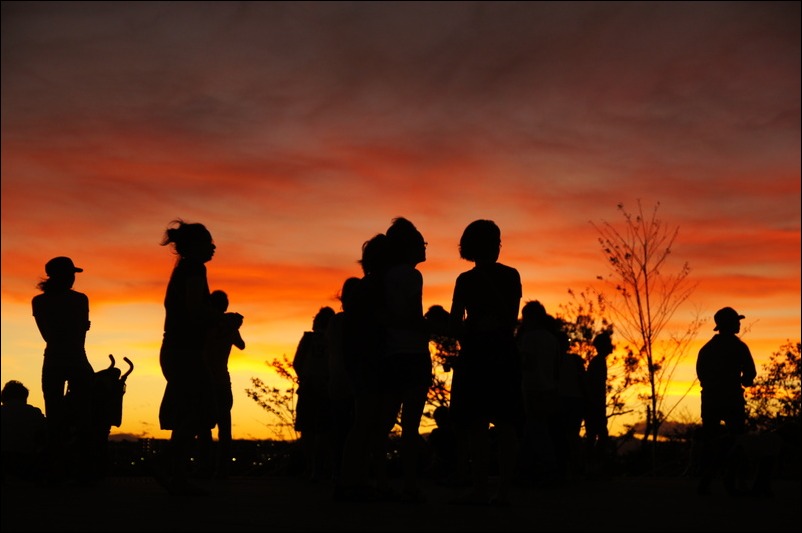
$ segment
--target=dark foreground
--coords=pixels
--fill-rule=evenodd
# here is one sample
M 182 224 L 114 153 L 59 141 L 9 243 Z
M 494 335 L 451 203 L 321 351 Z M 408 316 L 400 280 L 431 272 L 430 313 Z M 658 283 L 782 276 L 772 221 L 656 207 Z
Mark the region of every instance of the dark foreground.
M 455 489 L 426 484 L 427 503 L 411 504 L 393 501 L 378 503 L 346 503 L 333 501 L 331 484 L 325 482 L 311 483 L 295 476 L 237 477 L 208 484 L 209 495 L 188 497 L 171 496 L 149 477 L 109 477 L 93 487 L 45 488 L 23 483 L 4 483 L 2 493 L 2 531 L 443 531 L 796 531 L 801 529 L 802 486 L 799 480 L 775 480 L 773 497 L 729 497 L 719 484 L 708 497 L 696 495 L 696 480 L 690 477 L 652 478 L 615 478 L 608 480 L 578 480 L 555 489 L 518 488 L 509 507 L 450 505 Z

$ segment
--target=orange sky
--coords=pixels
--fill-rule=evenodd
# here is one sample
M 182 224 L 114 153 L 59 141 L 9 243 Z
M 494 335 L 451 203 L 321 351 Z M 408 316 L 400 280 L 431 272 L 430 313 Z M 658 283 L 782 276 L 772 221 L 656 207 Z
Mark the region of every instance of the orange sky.
M 675 317 L 680 324 L 729 304 L 745 315 L 746 339 L 759 365 L 786 340 L 800 338 L 800 3 L 345 3 L 209 2 L 2 3 L 2 380 L 21 379 L 31 390 L 30 403 L 43 407 L 39 385 L 43 345 L 29 305 L 48 258 L 69 254 L 84 270 L 74 287 L 90 296 L 89 360 L 99 370 L 110 353 L 131 358 L 137 366 L 128 383 L 122 432 L 165 437 L 156 420 L 164 382 L 158 367 L 163 292 L 174 261 L 170 251 L 158 244 L 169 221 L 178 217 L 207 224 L 219 249 L 208 267 L 211 287 L 229 292 L 232 310 L 243 313 L 246 351 L 232 353 L 234 438 L 271 438 L 270 418 L 243 394 L 253 376 L 271 381 L 265 360 L 290 354 L 320 305 L 338 306 L 335 297 L 345 277 L 361 273 L 356 262 L 362 242 L 385 229 L 395 215 L 412 219 L 429 242 L 427 262 L 419 266 L 424 276 L 424 305 L 449 305 L 455 278 L 471 265 L 458 259 L 457 243 L 464 226 L 478 218 L 494 219 L 502 229 L 502 261 L 521 270 L 525 299 L 540 299 L 552 313 L 568 299 L 567 289 L 582 290 L 608 271 L 591 222 L 622 222 L 615 205 L 651 207 L 660 201 L 660 218 L 681 230 L 671 253 L 677 264 L 688 260 L 697 289 Z M 679 376 L 693 380 L 694 350 Z M 698 390 L 686 402 L 690 414 L 698 414 Z M 709 323 L 702 330 L 693 350 L 713 333 Z

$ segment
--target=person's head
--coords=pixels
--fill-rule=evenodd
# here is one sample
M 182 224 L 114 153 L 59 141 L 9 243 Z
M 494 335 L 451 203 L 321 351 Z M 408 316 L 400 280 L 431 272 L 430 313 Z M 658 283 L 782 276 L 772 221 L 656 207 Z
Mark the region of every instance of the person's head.
M 385 234 L 380 233 L 363 243 L 361 259 L 359 261 L 364 275 L 381 273 L 387 268 L 389 260 L 388 253 L 387 238 Z
M 612 342 L 612 332 L 608 331 L 604 331 L 596 335 L 593 340 L 592 343 L 598 355 L 605 357 L 613 352 L 614 346 Z
M 450 320 L 450 314 L 442 305 L 431 305 L 424 315 L 429 330 L 432 335 L 443 336 L 447 334 Z
M 433 417 L 438 427 L 443 427 L 448 425 L 450 421 L 450 412 L 448 407 L 444 405 L 440 405 L 434 409 L 433 413 Z
M 480 219 L 472 222 L 466 227 L 461 237 L 459 244 L 460 258 L 477 263 L 492 263 L 497 261 L 500 253 L 501 243 L 501 233 L 499 227 L 491 220 Z
M 216 248 L 211 234 L 203 224 L 199 223 L 189 223 L 179 219 L 172 221 L 167 229 L 161 242 L 162 246 L 172 244 L 176 254 L 182 258 L 200 261 L 205 263 L 211 259 Z
M 356 277 L 348 277 L 345 281 L 340 292 L 339 297 L 341 304 L 342 310 L 346 312 L 352 310 L 356 301 L 359 297 L 359 294 L 361 279 Z
M 738 333 L 740 330 L 740 321 L 746 317 L 738 313 L 731 307 L 724 307 L 716 312 L 714 316 L 715 327 L 714 330 L 723 333 Z
M 222 312 L 226 312 L 228 308 L 229 304 L 229 300 L 226 292 L 219 290 L 215 290 L 210 293 L 210 302 L 213 308 Z
M 69 257 L 59 256 L 48 261 L 45 265 L 45 271 L 47 278 L 39 282 L 38 286 L 41 290 L 45 291 L 53 289 L 70 289 L 74 285 L 76 272 L 83 272 L 82 268 L 77 267 Z
M 422 235 L 417 229 L 412 222 L 405 218 L 401 217 L 393 218 L 391 225 L 386 232 L 390 262 L 392 265 L 403 264 L 408 264 L 415 265 L 426 261 L 426 250 L 427 244 Z
M 332 317 L 336 314 L 334 309 L 328 306 L 324 306 L 318 311 L 313 320 L 312 330 L 316 332 L 324 332 L 328 324 Z
M 548 315 L 544 306 L 540 301 L 536 300 L 531 300 L 526 302 L 522 308 L 521 315 L 524 320 L 529 320 L 544 319 Z
M 4 385 L 1 394 L 1 404 L 18 403 L 26 404 L 29 394 L 29 390 L 19 381 L 15 380 L 11 380 Z

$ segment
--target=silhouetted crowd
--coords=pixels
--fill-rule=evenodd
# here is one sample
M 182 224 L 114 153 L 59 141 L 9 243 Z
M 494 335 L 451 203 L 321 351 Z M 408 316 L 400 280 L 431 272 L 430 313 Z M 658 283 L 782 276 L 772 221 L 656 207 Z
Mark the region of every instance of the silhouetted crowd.
M 492 220 L 479 219 L 467 225 L 459 241 L 459 256 L 472 265 L 456 277 L 450 311 L 438 305 L 423 310 L 423 277 L 417 266 L 426 261 L 427 241 L 411 221 L 401 217 L 362 244 L 360 262 L 363 276 L 346 278 L 339 294 L 340 310 L 322 306 L 300 339 L 292 363 L 298 382 L 295 424 L 304 458 L 304 474 L 310 481 L 333 480 L 336 501 L 396 500 L 411 503 L 427 501 L 420 480 L 424 474 L 454 489 L 453 504 L 508 505 L 513 482 L 548 488 L 580 476 L 606 477 L 609 454 L 607 357 L 614 351 L 611 325 L 596 333 L 589 363 L 572 351 L 564 326 L 537 299 L 521 305 L 523 290 L 518 270 L 499 262 L 502 232 Z M 228 364 L 231 347 L 246 348 L 239 331 L 245 317 L 229 311 L 226 292 L 209 288 L 206 266 L 217 249 L 206 226 L 177 219 L 167 227 L 161 245 L 171 246 L 177 258 L 166 289 L 164 330 L 159 360 L 166 384 L 159 411 L 160 428 L 172 431 L 169 445 L 151 473 L 171 494 L 194 495 L 207 492 L 194 476 L 225 479 L 231 459 L 231 410 L 233 402 Z M 72 289 L 78 269 L 69 257 L 56 257 L 47 263 L 39 294 L 32 301 L 34 319 L 46 343 L 42 373 L 45 413 L 27 403 L 28 390 L 19 382 L 9 381 L 3 389 L 3 474 L 28 475 L 55 485 L 66 481 L 88 484 L 103 476 L 109 428 L 120 423 L 126 375 L 114 366 L 95 373 L 86 357 L 84 342 L 90 326 L 88 296 Z M 736 336 L 742 315 L 726 307 L 715 315 L 717 335 L 700 351 L 697 370 L 702 386 L 702 413 L 704 432 L 700 493 L 707 493 L 723 456 L 735 448 L 736 437 L 744 432 L 744 386 L 750 386 L 756 374 L 750 351 Z M 427 404 L 434 405 L 435 364 L 430 347 L 445 338 L 456 348 L 443 369 L 452 373 L 449 392 L 430 413 L 438 426 L 423 439 L 420 428 Z M 388 476 L 388 450 L 398 432 L 400 475 Z M 201 469 L 190 470 L 191 458 L 199 453 Z M 213 428 L 218 427 L 218 446 L 212 447 Z

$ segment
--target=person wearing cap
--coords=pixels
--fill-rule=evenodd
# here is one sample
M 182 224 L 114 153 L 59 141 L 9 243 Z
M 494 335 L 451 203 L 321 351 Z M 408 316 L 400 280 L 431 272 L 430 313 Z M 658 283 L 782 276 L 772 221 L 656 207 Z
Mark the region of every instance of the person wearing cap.
M 733 443 L 737 436 L 745 432 L 746 414 L 744 388 L 752 385 L 756 376 L 756 367 L 749 348 L 737 335 L 740 331 L 740 321 L 745 317 L 730 307 L 725 307 L 716 312 L 714 316 L 716 334 L 700 349 L 696 364 L 696 372 L 701 386 L 702 448 L 700 484 L 698 488 L 699 494 L 707 494 L 721 462 L 733 449 Z M 733 489 L 733 472 L 725 472 L 725 486 L 730 493 Z
M 48 445 L 49 475 L 55 480 L 69 474 L 79 477 L 88 475 L 83 456 L 88 453 L 91 409 L 91 391 L 94 373 L 85 351 L 86 332 L 90 329 L 88 296 L 73 289 L 76 273 L 83 272 L 69 257 L 59 256 L 48 261 L 45 266 L 46 278 L 39 282 L 38 288 L 43 292 L 32 299 L 32 311 L 38 330 L 46 343 L 42 371 L 42 386 L 48 429 Z M 76 449 L 79 455 L 74 463 L 68 462 L 67 446 L 72 424 L 76 426 Z M 70 391 L 71 399 L 68 405 L 65 395 L 65 384 Z M 69 472 L 69 467 L 75 467 L 77 471 Z

